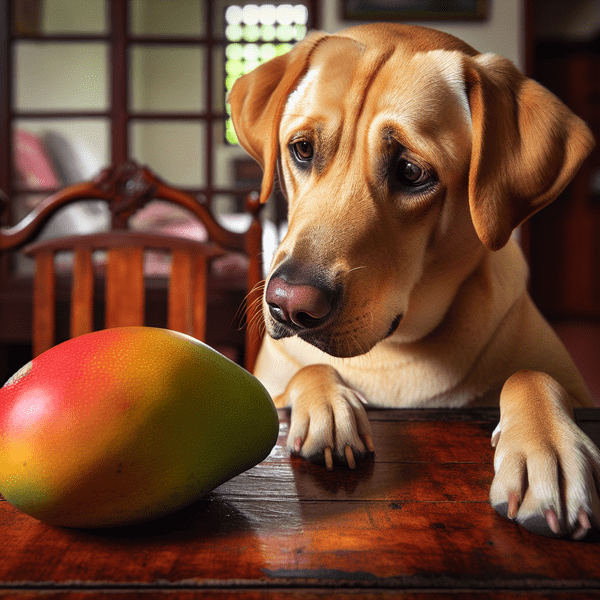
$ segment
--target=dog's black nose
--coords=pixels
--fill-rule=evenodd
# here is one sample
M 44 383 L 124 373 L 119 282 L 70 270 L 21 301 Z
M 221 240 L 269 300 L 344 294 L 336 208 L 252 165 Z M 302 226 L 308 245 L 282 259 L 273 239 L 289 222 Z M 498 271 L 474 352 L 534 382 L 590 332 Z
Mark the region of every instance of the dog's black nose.
M 274 319 L 283 324 L 292 324 L 303 329 L 308 329 L 316 327 L 326 322 L 332 313 L 334 296 L 334 290 L 324 286 L 313 285 L 308 283 L 291 283 L 276 274 L 269 281 L 266 292 L 265 299 L 269 307 L 270 312 Z

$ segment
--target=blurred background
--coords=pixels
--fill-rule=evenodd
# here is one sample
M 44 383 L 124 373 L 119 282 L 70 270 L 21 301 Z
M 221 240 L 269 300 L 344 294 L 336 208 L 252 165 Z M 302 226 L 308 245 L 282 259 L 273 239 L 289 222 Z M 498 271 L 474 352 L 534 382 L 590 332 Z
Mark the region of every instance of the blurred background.
M 549 88 L 590 124 L 598 139 L 600 131 L 600 0 L 299 0 L 261 3 L 233 0 L 0 0 L 0 189 L 7 197 L 0 205 L 2 226 L 18 223 L 42 198 L 66 185 L 93 177 L 108 165 L 133 160 L 147 167 L 171 185 L 186 190 L 207 206 L 226 227 L 242 230 L 248 222 L 243 212 L 245 195 L 260 186 L 261 170 L 238 145 L 229 118 L 226 95 L 235 79 L 264 61 L 287 51 L 313 28 L 334 32 L 357 23 L 388 20 L 432 26 L 460 37 L 480 51 L 501 54 Z M 531 265 L 531 292 L 535 300 L 571 350 L 596 398 L 600 401 L 600 154 L 597 149 L 560 199 L 521 228 L 520 239 Z M 0 256 L 0 379 L 5 379 L 27 359 L 31 351 L 31 264 L 21 256 Z M 107 230 L 110 220 L 108 209 L 99 202 L 69 206 L 52 220 L 43 235 L 48 237 Z M 152 202 L 134 217 L 133 228 L 178 232 L 201 238 L 186 213 Z M 285 230 L 285 200 L 276 192 L 263 213 L 266 262 Z

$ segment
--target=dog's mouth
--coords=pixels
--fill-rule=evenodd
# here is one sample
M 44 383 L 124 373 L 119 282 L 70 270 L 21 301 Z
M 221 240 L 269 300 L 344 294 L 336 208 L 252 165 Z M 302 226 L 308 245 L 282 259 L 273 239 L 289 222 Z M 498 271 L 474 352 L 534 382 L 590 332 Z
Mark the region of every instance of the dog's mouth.
M 270 335 L 275 339 L 279 339 L 296 335 L 301 339 L 306 342 L 325 353 L 331 356 L 339 358 L 347 358 L 364 354 L 370 350 L 378 341 L 365 345 L 364 341 L 357 341 L 356 336 L 356 330 L 354 330 L 350 336 L 335 332 L 325 326 L 312 329 L 306 329 L 297 327 L 285 326 L 278 323 L 273 323 L 269 330 Z M 386 339 L 395 333 L 399 326 L 403 318 L 403 314 L 399 314 L 393 320 L 385 335 L 380 340 Z
M 356 334 L 346 336 L 328 332 L 324 329 L 319 331 L 304 331 L 296 333 L 299 337 L 329 355 L 340 358 L 348 358 L 365 354 L 369 351 L 376 345 L 377 341 L 365 344 L 364 341 L 357 341 Z M 392 335 L 398 328 L 403 317 L 400 313 L 394 319 L 385 335 L 382 339 L 386 339 Z

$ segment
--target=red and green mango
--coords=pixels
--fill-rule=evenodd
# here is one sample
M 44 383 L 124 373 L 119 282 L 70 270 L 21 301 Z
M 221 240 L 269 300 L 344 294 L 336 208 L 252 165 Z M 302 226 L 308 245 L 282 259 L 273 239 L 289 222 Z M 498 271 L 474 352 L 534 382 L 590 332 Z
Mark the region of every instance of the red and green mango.
M 190 337 L 169 330 L 144 327 L 129 327 L 103 330 L 71 339 L 41 354 L 12 377 L 0 391 L 0 492 L 10 503 L 27 514 L 51 524 L 76 527 L 104 527 L 131 524 L 157 518 L 192 503 L 227 480 L 263 461 L 272 450 L 278 435 L 278 415 L 269 394 L 254 376 L 206 345 Z

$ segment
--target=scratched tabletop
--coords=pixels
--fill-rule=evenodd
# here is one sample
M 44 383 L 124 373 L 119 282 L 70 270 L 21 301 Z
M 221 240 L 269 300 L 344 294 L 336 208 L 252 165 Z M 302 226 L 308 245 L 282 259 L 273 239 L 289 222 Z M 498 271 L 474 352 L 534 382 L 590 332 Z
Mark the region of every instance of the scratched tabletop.
M 415 410 L 369 411 L 376 453 L 352 470 L 339 464 L 331 473 L 323 467 L 290 456 L 285 447 L 290 414 L 282 410 L 279 442 L 266 461 L 226 483 L 196 503 L 169 516 L 143 525 L 101 530 L 77 530 L 46 525 L 17 511 L 5 501 L 0 501 L 0 597 L 89 598 L 103 592 L 113 599 L 158 596 L 162 598 L 270 598 L 429 598 L 457 594 L 462 597 L 521 598 L 524 592 L 534 592 L 534 598 L 587 598 L 600 593 L 600 535 L 594 532 L 581 542 L 544 538 L 526 531 L 496 514 L 486 500 L 493 475 L 493 452 L 489 439 L 498 419 L 497 410 Z M 600 409 L 578 410 L 578 422 L 596 441 L 600 440 Z

